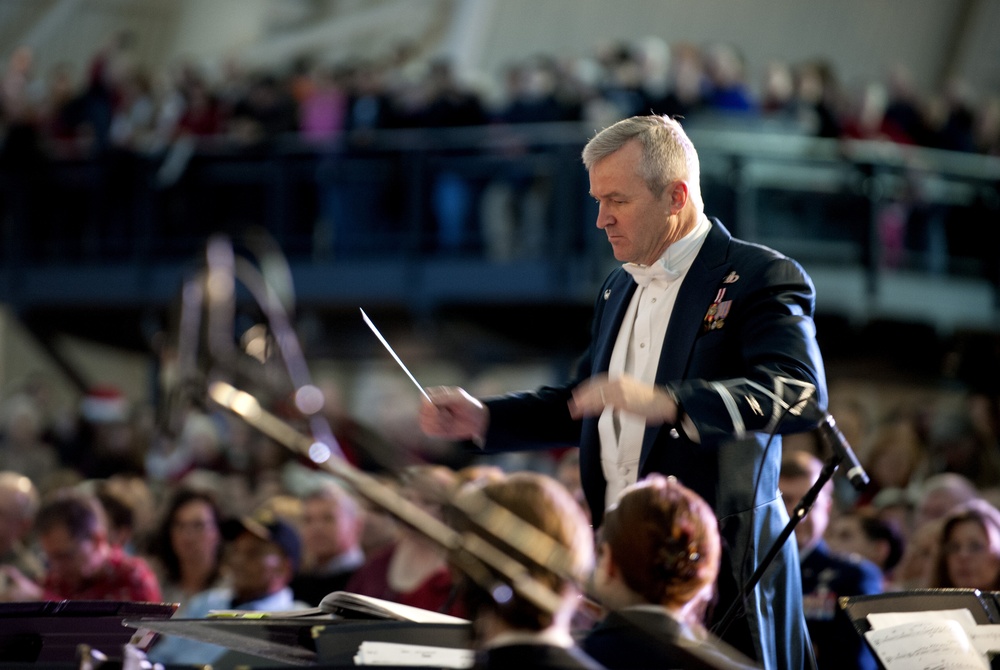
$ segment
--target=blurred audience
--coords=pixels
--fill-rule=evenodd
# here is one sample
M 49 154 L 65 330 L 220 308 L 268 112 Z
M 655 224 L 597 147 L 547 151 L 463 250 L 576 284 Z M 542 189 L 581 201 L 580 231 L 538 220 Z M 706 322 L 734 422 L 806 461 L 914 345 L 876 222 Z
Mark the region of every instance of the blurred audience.
M 128 474 L 145 475 L 144 458 L 132 419 L 135 415 L 136 407 L 117 386 L 110 384 L 98 384 L 89 388 L 80 401 L 77 425 L 71 441 L 63 447 L 62 459 L 64 463 L 78 470 L 86 479 L 102 479 L 115 475 Z
M 727 113 L 749 113 L 757 111 L 757 103 L 748 86 L 745 60 L 741 52 L 732 44 L 719 43 L 708 48 L 705 55 L 705 71 L 708 81 L 708 91 L 704 101 L 708 110 Z
M 931 587 L 934 579 L 933 571 L 939 552 L 939 543 L 943 519 L 938 518 L 926 521 L 914 527 L 905 545 L 903 553 L 894 575 L 894 588 L 898 591 L 927 588 Z
M 848 510 L 833 518 L 825 533 L 825 539 L 831 551 L 841 554 L 859 556 L 871 562 L 879 568 L 883 579 L 883 590 L 894 590 L 893 579 L 893 572 L 902 557 L 904 544 L 902 536 L 888 523 L 879 518 L 874 510 L 870 508 Z
M 33 530 L 35 519 L 40 503 L 40 496 L 33 482 L 27 477 L 17 472 L 8 470 L 0 472 L 0 565 L 11 565 L 31 581 L 40 581 L 45 570 L 39 558 L 27 543 Z
M 285 519 L 263 512 L 224 523 L 223 532 L 226 542 L 224 559 L 227 578 L 227 584 L 204 593 L 196 599 L 191 600 L 188 610 L 192 616 L 204 616 L 211 609 L 236 609 L 276 611 L 309 607 L 295 599 L 289 585 L 300 564 L 302 553 L 301 540 L 295 527 Z
M 295 599 L 289 584 L 299 567 L 301 556 L 301 543 L 298 533 L 290 523 L 266 511 L 257 511 L 253 514 L 224 522 L 223 531 L 226 539 L 225 558 L 225 569 L 228 579 L 224 585 L 201 592 L 191 598 L 185 606 L 184 616 L 188 618 L 204 618 L 214 610 L 267 611 L 271 612 L 307 609 L 310 605 Z M 167 635 L 156 642 L 149 652 L 149 658 L 157 663 L 202 666 L 216 662 L 228 652 L 226 647 Z
M 554 476 L 571 494 L 577 501 L 583 510 L 586 517 L 590 520 L 590 511 L 584 495 L 580 473 L 580 458 L 578 449 L 568 449 L 557 459 Z
M 156 575 L 142 558 L 129 556 L 109 542 L 106 515 L 97 498 L 76 489 L 56 491 L 40 508 L 35 521 L 35 530 L 47 567 L 41 584 L 36 583 L 10 565 L 2 568 L 8 579 L 7 589 L 0 597 L 4 600 L 98 600 L 158 602 L 162 599 Z
M 978 430 L 968 406 L 963 403 L 945 403 L 933 415 L 928 438 L 929 470 L 930 474 L 943 473 L 954 473 L 965 477 L 978 489 L 985 489 L 1000 485 L 1000 451 L 996 439 Z
M 1000 591 L 1000 511 L 983 500 L 972 500 L 954 509 L 942 519 L 932 577 L 929 585 L 933 588 L 972 588 L 984 591 Z
M 226 473 L 230 468 L 222 437 L 221 422 L 214 415 L 191 411 L 184 416 L 179 434 L 176 439 L 163 439 L 158 442 L 156 447 L 146 451 L 144 466 L 149 475 L 156 480 L 177 483 L 193 471 L 203 469 Z
M 914 528 L 920 527 L 927 522 L 943 518 L 955 507 L 978 497 L 977 489 L 971 481 L 962 475 L 953 473 L 944 473 L 931 476 L 922 481 L 917 488 L 913 524 Z
M 724 112 L 787 120 L 787 127 L 824 137 L 865 137 L 960 151 L 987 151 L 997 145 L 996 96 L 979 96 L 959 76 L 948 79 L 937 92 L 920 92 L 908 67 L 893 63 L 882 77 L 863 83 L 855 100 L 840 85 L 833 61 L 821 57 L 797 62 L 773 59 L 763 63 L 748 63 L 734 43 L 715 43 L 703 47 L 683 40 L 670 44 L 655 36 L 606 42 L 575 65 L 548 54 L 526 54 L 523 59 L 508 63 L 495 83 L 484 76 L 460 78 L 451 59 L 423 60 L 414 49 L 401 48 L 381 59 L 323 62 L 313 57 L 300 57 L 282 66 L 253 70 L 230 58 L 215 76 L 187 59 L 169 63 L 161 74 L 148 71 L 135 62 L 135 35 L 124 32 L 95 50 L 88 74 L 74 81 L 64 66 L 42 74 L 34 69 L 32 48 L 21 46 L 8 57 L 0 106 L 0 121 L 9 127 L 38 129 L 45 148 L 70 143 L 153 152 L 179 137 L 219 137 L 256 147 L 284 133 L 326 142 L 351 129 L 446 127 L 491 123 L 547 122 L 583 119 L 596 94 L 620 118 L 642 112 L 679 114 L 694 122 L 699 114 Z
M 926 449 L 917 426 L 913 420 L 901 417 L 888 420 L 876 427 L 867 442 L 867 451 L 864 461 L 864 467 L 871 480 L 867 488 L 858 495 L 855 504 L 860 507 L 870 504 L 879 493 L 886 489 L 908 489 L 926 470 Z
M 0 467 L 20 473 L 39 485 L 57 468 L 60 462 L 60 456 L 54 446 L 45 440 L 43 418 L 40 408 L 33 398 L 25 394 L 16 394 L 3 403 L 0 416 Z
M 180 603 L 179 617 L 185 612 L 187 603 L 197 594 L 221 585 L 223 544 L 221 532 L 222 515 L 215 496 L 208 491 L 189 488 L 178 488 L 165 502 L 164 513 L 154 535 L 150 538 L 146 552 L 158 573 L 164 601 Z
M 367 560 L 395 545 L 401 535 L 401 525 L 396 519 L 385 511 L 369 501 L 363 499 L 358 501 L 361 507 L 362 529 L 360 540 L 360 546 Z M 378 483 L 391 489 L 398 491 L 399 485 L 395 478 L 388 475 L 382 475 L 375 478 Z
M 366 560 L 360 544 L 362 524 L 361 510 L 353 496 L 336 483 L 331 482 L 302 496 L 301 532 L 303 547 L 303 560 L 302 565 L 290 584 L 296 598 L 315 606 L 329 593 L 344 590 L 352 575 Z
M 905 546 L 913 530 L 914 504 L 911 493 L 906 490 L 897 488 L 888 488 L 880 491 L 873 499 L 870 505 L 855 507 L 860 511 L 869 510 L 874 516 L 887 525 L 899 536 Z
M 100 484 L 94 487 L 93 493 L 104 510 L 108 526 L 108 541 L 111 546 L 129 554 L 134 553 L 133 539 L 135 531 L 135 513 L 131 500 L 106 485 L 103 479 Z
M 406 526 L 399 530 L 398 540 L 386 548 L 368 556 L 366 561 L 352 576 L 346 585 L 345 590 L 424 609 L 460 616 L 464 615 L 461 604 L 456 598 L 453 578 L 444 549 L 422 534 Z M 443 519 L 443 503 L 455 490 L 458 481 L 453 470 L 443 466 L 412 466 L 404 471 L 401 482 L 401 494 L 408 500 L 432 516 Z

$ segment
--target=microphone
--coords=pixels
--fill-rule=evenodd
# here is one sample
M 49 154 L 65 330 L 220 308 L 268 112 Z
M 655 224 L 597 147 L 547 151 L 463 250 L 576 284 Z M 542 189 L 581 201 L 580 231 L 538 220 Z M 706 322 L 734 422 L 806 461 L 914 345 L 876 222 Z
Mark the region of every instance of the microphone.
M 846 476 L 856 491 L 862 491 L 869 484 L 870 479 L 843 434 L 837 426 L 832 414 L 826 413 L 817 428 L 821 442 L 843 461 L 847 463 Z

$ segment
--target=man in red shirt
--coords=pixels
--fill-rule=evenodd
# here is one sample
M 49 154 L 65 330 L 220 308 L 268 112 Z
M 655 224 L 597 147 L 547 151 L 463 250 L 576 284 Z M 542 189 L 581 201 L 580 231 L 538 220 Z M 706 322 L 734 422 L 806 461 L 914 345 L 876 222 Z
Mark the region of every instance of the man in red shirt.
M 143 559 L 128 555 L 108 542 L 106 517 L 97 498 L 69 489 L 60 492 L 43 505 L 36 518 L 36 533 L 48 567 L 40 586 L 8 568 L 9 587 L 3 595 L 4 600 L 89 600 L 158 602 L 162 599 L 156 575 Z

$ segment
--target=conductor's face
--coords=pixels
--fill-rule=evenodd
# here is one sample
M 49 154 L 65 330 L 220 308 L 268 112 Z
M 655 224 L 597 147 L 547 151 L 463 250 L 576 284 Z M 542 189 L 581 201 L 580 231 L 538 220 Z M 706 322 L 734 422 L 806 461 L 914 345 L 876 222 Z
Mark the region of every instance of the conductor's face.
M 631 140 L 620 149 L 595 163 L 590 169 L 590 193 L 600 204 L 596 227 L 605 231 L 617 260 L 647 265 L 656 261 L 676 237 L 676 217 L 671 217 L 673 205 L 673 185 L 668 185 L 658 197 L 652 193 L 637 172 L 641 157 L 641 147 L 637 140 Z

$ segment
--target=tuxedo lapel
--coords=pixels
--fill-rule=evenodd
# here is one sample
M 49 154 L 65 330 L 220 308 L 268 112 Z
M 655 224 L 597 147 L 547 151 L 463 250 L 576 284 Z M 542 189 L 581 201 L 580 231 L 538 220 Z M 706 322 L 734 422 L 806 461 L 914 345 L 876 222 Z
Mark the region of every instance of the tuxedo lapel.
M 669 382 L 683 378 L 707 309 L 714 299 L 729 267 L 728 248 L 731 236 L 717 220 L 712 219 L 712 228 L 680 287 L 671 316 L 661 352 L 655 380 L 655 385 L 664 386 Z M 645 430 L 639 465 L 640 472 L 644 472 L 645 462 L 660 432 L 662 425 L 652 425 Z
M 622 269 L 610 283 L 605 292 L 606 303 L 601 317 L 598 335 L 594 352 L 593 373 L 608 372 L 610 360 L 624 316 L 636 289 L 636 282 Z
M 730 236 L 719 223 L 712 228 L 681 286 L 669 322 L 656 375 L 656 384 L 663 385 L 670 381 L 683 378 L 697 337 L 702 326 L 706 312 L 716 296 L 728 269 L 727 252 Z

